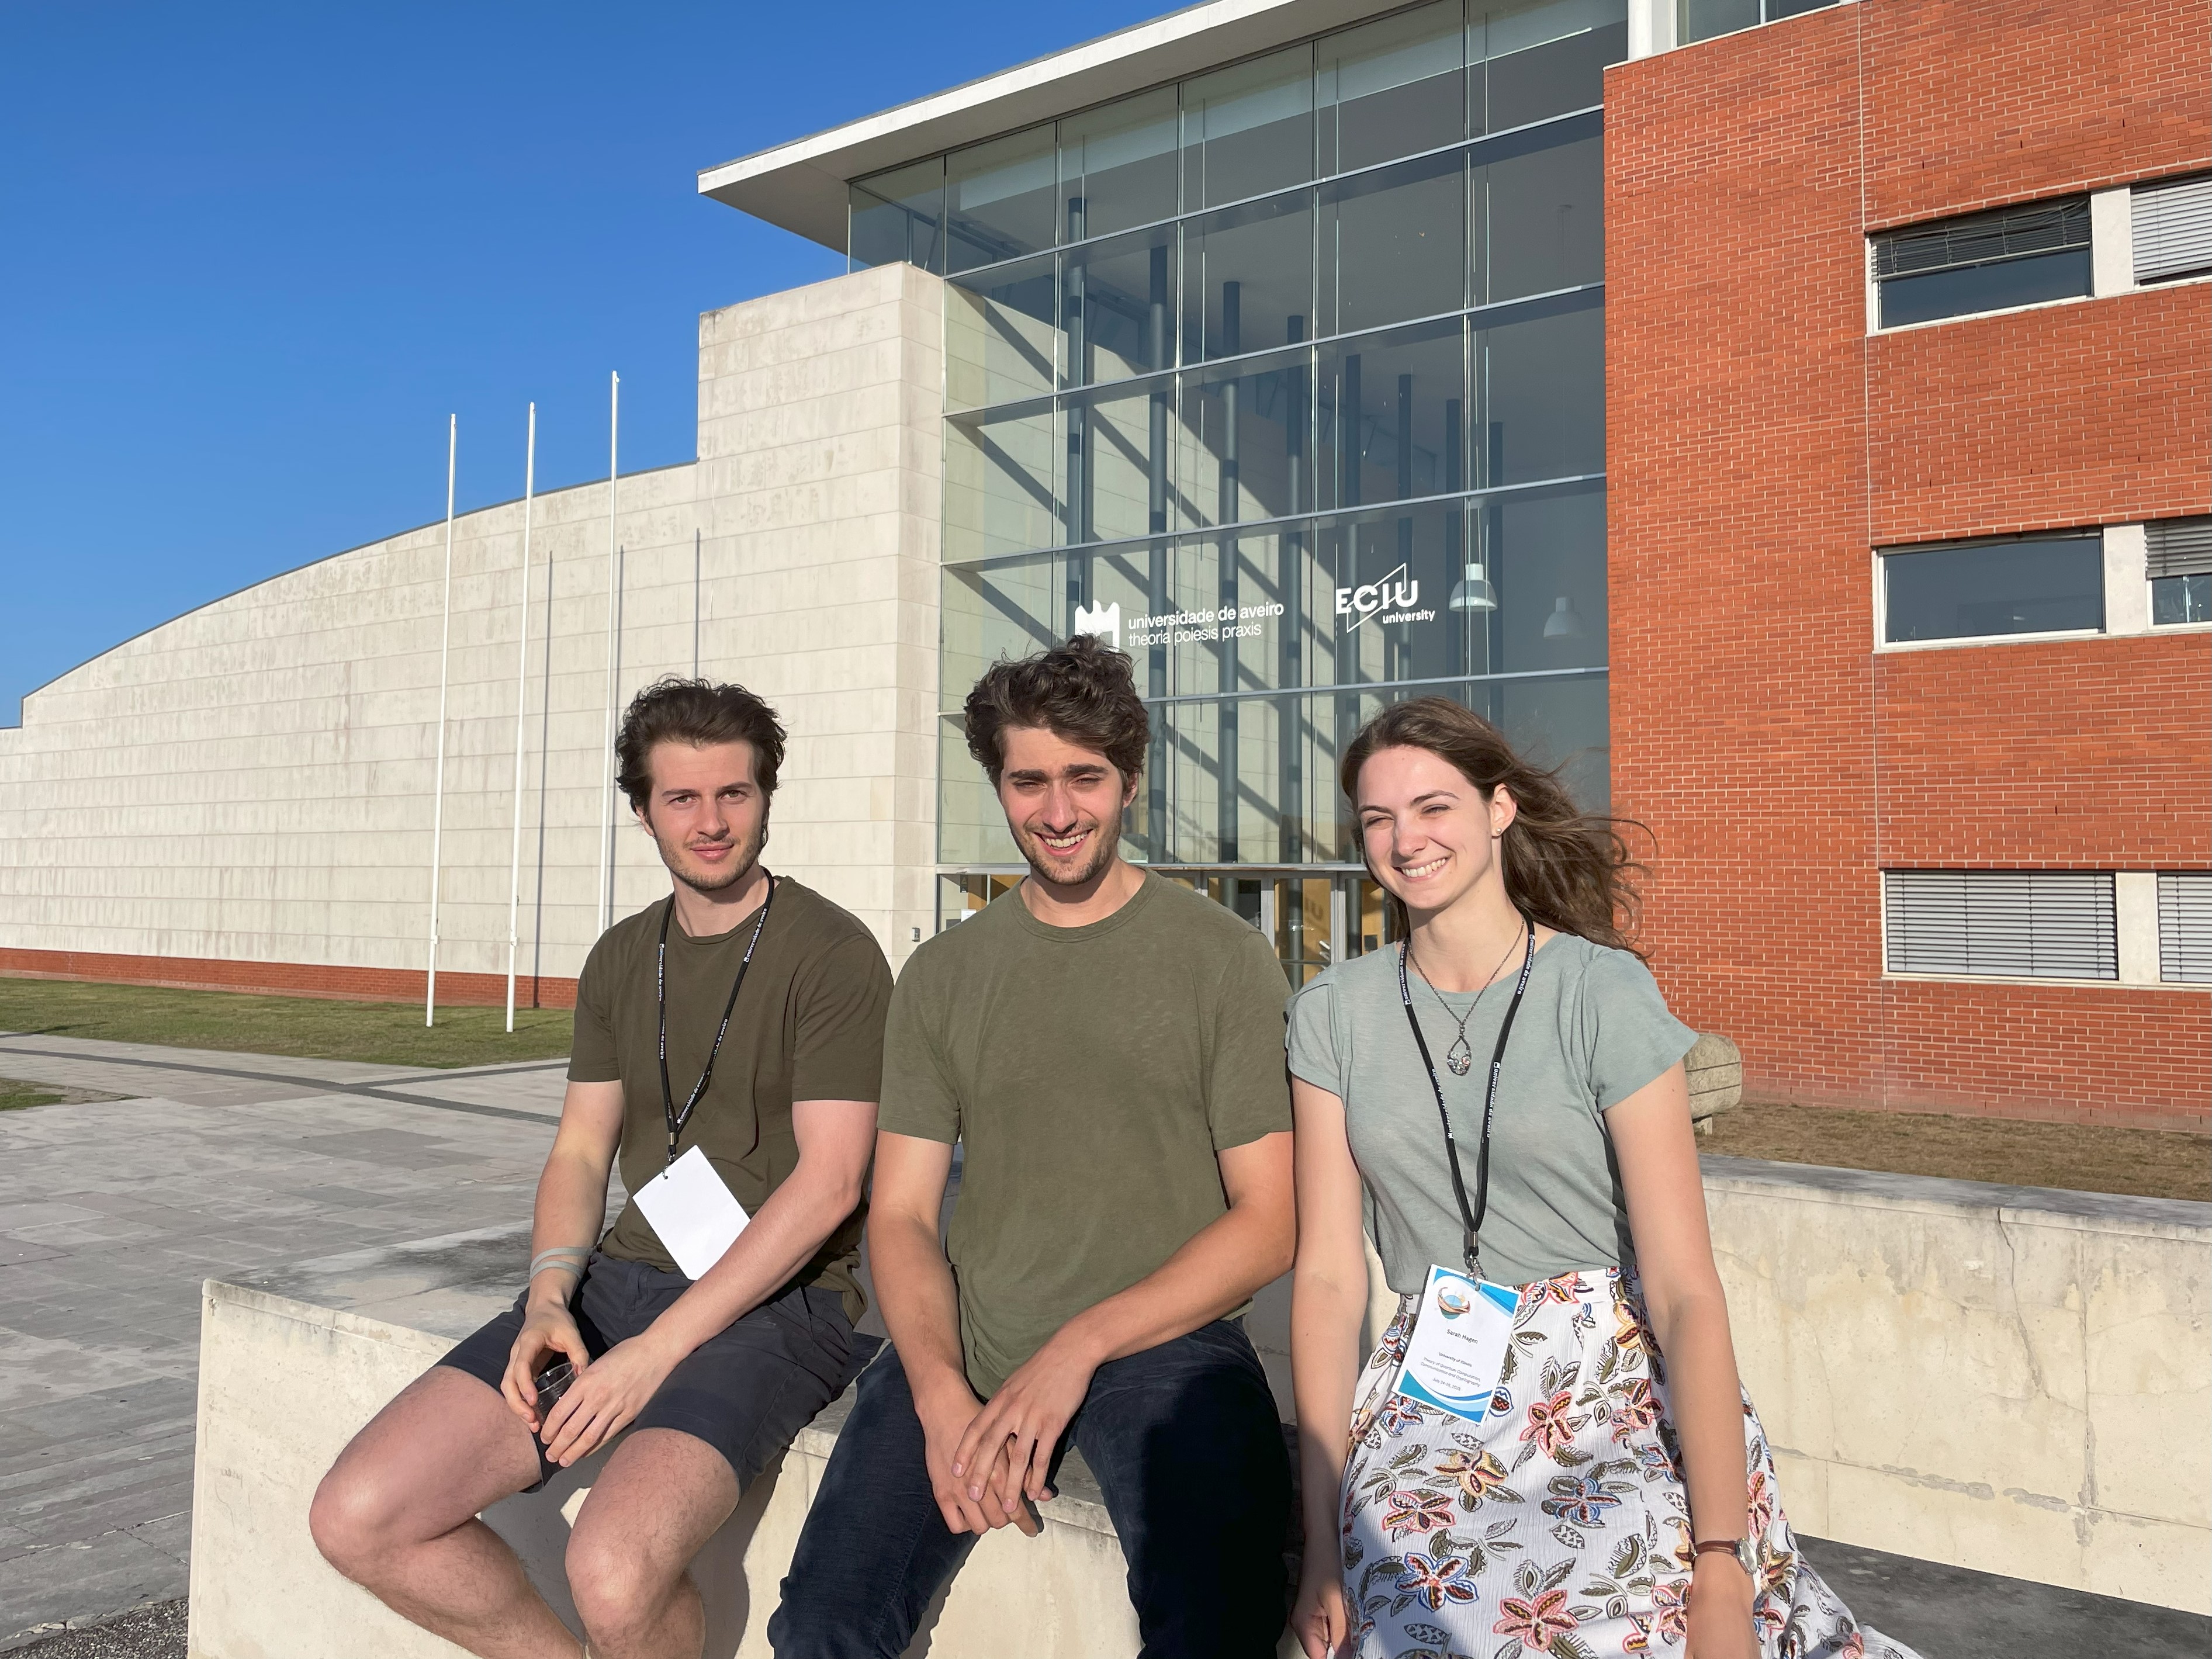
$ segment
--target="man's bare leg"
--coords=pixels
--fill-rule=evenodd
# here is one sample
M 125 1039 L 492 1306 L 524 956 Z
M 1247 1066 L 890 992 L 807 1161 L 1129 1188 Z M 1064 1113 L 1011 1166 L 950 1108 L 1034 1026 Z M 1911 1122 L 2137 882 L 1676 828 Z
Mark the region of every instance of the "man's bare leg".
M 495 1390 L 472 1376 L 440 1365 L 415 1381 L 359 1432 L 324 1478 L 310 1510 L 310 1529 L 325 1559 L 408 1620 L 487 1659 L 580 1659 L 582 1648 L 530 1584 L 513 1550 L 476 1517 L 481 1510 L 536 1482 L 540 1469 L 532 1436 Z
M 586 1501 L 571 1534 L 566 1560 L 568 1584 L 589 1637 L 592 1659 L 701 1659 L 706 1631 L 700 1593 L 688 1570 L 695 1555 L 733 1510 L 739 1494 L 735 1474 L 721 1453 L 692 1435 L 667 1428 L 635 1430 L 612 1454 Z

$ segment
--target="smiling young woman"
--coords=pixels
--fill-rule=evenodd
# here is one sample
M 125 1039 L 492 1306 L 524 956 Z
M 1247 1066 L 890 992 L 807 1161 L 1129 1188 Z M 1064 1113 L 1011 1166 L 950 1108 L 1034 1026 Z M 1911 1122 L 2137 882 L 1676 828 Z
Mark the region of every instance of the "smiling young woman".
M 1389 708 L 1357 735 L 1341 763 L 1369 869 L 1401 908 L 1401 945 L 1333 965 L 1292 999 L 1290 1024 L 1299 1224 L 1291 1334 L 1309 1547 L 1292 1623 L 1310 1659 L 1552 1652 L 1612 1659 L 1687 1646 L 1694 1659 L 1903 1657 L 1905 1650 L 1859 1626 L 1800 1554 L 1781 1509 L 1765 1433 L 1741 1388 L 1708 1232 L 1682 1062 L 1695 1034 L 1673 1017 L 1623 927 L 1635 914 L 1627 848 L 1613 821 L 1580 812 L 1555 776 L 1526 764 L 1488 722 L 1445 699 L 1425 698 Z M 1367 1298 L 1363 1197 L 1399 1313 L 1363 1369 L 1358 1336 Z M 1429 1382 L 1456 1378 L 1455 1410 Z

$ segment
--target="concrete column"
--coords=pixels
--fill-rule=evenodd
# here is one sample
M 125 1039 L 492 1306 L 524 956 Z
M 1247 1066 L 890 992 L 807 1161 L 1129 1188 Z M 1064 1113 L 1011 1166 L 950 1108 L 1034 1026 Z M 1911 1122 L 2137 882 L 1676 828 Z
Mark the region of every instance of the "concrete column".
M 2145 527 L 2139 524 L 2106 526 L 2102 533 L 2106 633 L 2113 635 L 2141 634 L 2149 630 L 2150 613 L 2147 568 L 2147 541 Z
M 2160 983 L 2160 964 L 2157 874 L 2152 872 L 2120 872 L 2114 875 L 2118 975 L 2122 984 L 2154 985 Z
M 2135 286 L 2130 190 L 2125 186 L 2093 192 L 2090 198 L 2094 295 L 2100 297 L 2133 291 Z

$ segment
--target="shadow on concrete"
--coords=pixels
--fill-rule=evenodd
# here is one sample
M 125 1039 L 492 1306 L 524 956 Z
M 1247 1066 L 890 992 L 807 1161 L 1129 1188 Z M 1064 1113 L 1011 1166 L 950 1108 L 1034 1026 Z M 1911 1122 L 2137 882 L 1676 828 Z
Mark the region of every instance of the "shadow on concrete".
M 2212 1618 L 1899 1556 L 1798 1534 L 1802 1550 L 1861 1621 L 1915 1649 L 1926 1659 L 2203 1659 L 2212 1651 Z

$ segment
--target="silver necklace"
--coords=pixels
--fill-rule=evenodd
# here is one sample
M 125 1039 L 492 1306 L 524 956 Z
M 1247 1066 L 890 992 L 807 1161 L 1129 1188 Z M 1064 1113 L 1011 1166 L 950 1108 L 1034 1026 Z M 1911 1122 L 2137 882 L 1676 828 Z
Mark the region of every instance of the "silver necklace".
M 1455 1022 L 1456 1039 L 1447 1051 L 1445 1066 L 1455 1076 L 1465 1077 L 1472 1068 L 1474 1055 L 1466 1036 L 1467 1026 L 1481 996 L 1498 978 L 1515 949 L 1522 943 L 1522 938 L 1516 933 L 1492 971 L 1479 988 L 1465 1016 L 1454 1014 L 1447 1000 L 1425 972 L 1421 976 L 1449 1018 Z

